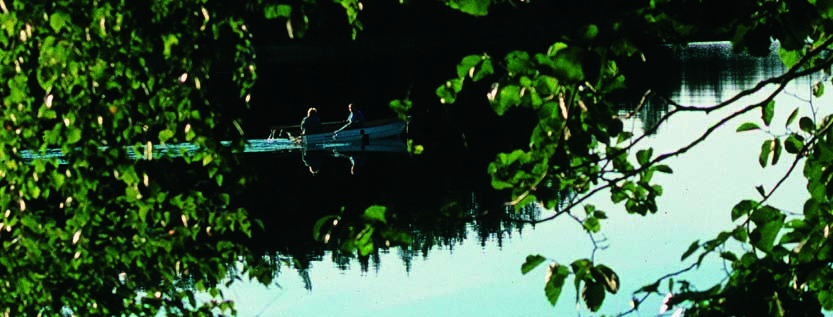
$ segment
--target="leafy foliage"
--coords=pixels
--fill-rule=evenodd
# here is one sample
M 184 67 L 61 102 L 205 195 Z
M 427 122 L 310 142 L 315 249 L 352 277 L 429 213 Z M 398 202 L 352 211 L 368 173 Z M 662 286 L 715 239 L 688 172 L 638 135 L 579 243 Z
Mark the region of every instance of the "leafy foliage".
M 3 244 L 0 309 L 8 315 L 170 315 L 234 313 L 234 303 L 223 301 L 219 286 L 241 258 L 246 262 L 250 277 L 268 283 L 276 272 L 231 239 L 250 234 L 252 223 L 245 210 L 235 207 L 234 197 L 250 179 L 232 153 L 243 148 L 242 130 L 235 114 L 245 107 L 256 77 L 250 36 L 242 19 L 245 4 L 197 1 L 161 1 L 149 2 L 97 1 L 81 5 L 66 1 L 0 1 L 0 55 L 3 83 L 0 122 L 0 167 L 3 217 L 0 221 L 0 240 Z M 154 147 L 188 142 L 200 150 L 180 153 L 181 158 L 155 153 Z M 210 88 L 222 85 L 238 88 L 230 99 L 210 93 Z M 28 158 L 58 149 L 67 160 Z M 218 300 L 198 302 L 195 292 L 204 292 Z M 212 78 L 219 70 L 231 73 L 227 79 Z M 139 153 L 140 160 L 130 159 L 132 152 Z M 218 140 L 231 138 L 228 147 Z
M 662 119 L 684 112 L 709 112 L 734 105 L 743 97 L 770 84 L 777 85 L 776 91 L 763 101 L 743 107 L 722 119 L 690 144 L 674 152 L 655 156 L 650 148 L 639 147 L 642 136 L 628 142 L 632 134 L 622 130 L 620 115 L 615 112 L 610 92 L 629 89 L 624 85 L 625 74 L 616 67 L 617 63 L 640 51 L 634 40 L 590 41 L 600 37 L 608 39 L 626 37 L 626 33 L 603 34 L 593 23 L 575 27 L 581 35 L 555 44 L 545 53 L 512 52 L 506 55 L 487 98 L 496 113 L 501 116 L 517 106 L 537 111 L 539 120 L 535 125 L 528 148 L 499 154 L 489 167 L 493 188 L 512 190 L 515 205 L 536 202 L 557 211 L 544 222 L 566 214 L 575 219 L 591 234 L 600 231 L 592 206 L 584 208 L 588 217 L 582 219 L 571 210 L 602 189 L 610 189 L 612 202 L 623 202 L 628 212 L 643 215 L 657 212 L 656 197 L 662 194 L 662 187 L 651 183 L 654 172 L 671 173 L 671 168 L 659 163 L 671 157 L 683 154 L 707 138 L 719 126 L 753 110 L 760 110 L 760 122 L 745 122 L 736 127 L 738 132 L 756 131 L 773 135 L 762 143 L 758 160 L 761 167 L 779 164 L 785 153 L 794 157 L 786 176 L 772 188 L 756 187 L 762 198 L 741 200 L 731 211 L 731 219 L 742 222 L 736 227 L 704 242 L 696 241 L 681 255 L 684 261 L 699 253 L 690 269 L 669 274 L 638 292 L 647 296 L 634 300 L 635 307 L 650 294 L 657 294 L 659 282 L 699 266 L 707 255 L 716 253 L 732 267 L 727 281 L 702 291 L 694 289 L 688 282 L 679 283 L 667 306 L 684 306 L 686 316 L 751 316 L 818 315 L 821 309 L 832 310 L 831 297 L 828 218 L 833 175 L 828 167 L 833 159 L 833 148 L 829 141 L 832 118 L 826 117 L 816 121 L 816 113 L 800 117 L 797 109 L 791 112 L 785 123 L 788 133 L 777 135 L 770 132 L 776 108 L 774 96 L 781 92 L 786 84 L 804 75 L 829 72 L 833 60 L 827 52 L 833 42 L 829 35 L 830 5 L 818 1 L 781 3 L 742 1 L 730 4 L 713 1 L 651 1 L 649 5 L 637 9 L 651 36 L 670 44 L 685 45 L 704 36 L 731 39 L 735 48 L 761 56 L 768 54 L 774 37 L 779 43 L 779 55 L 789 70 L 783 75 L 768 79 L 753 88 L 714 106 L 697 108 L 680 105 L 666 98 L 676 108 Z M 579 260 L 572 265 L 578 291 L 589 310 L 594 311 L 603 303 L 605 291 L 615 292 L 619 280 L 612 270 L 587 260 Z M 803 159 L 809 197 L 802 215 L 792 215 L 766 202 Z M 477 65 L 474 58 L 466 57 L 458 66 L 458 76 L 450 86 L 436 90 L 446 104 L 454 103 L 454 94 L 461 92 L 465 71 Z M 545 296 L 554 305 L 569 272 L 556 263 L 549 268 Z M 729 239 L 751 247 L 751 251 L 739 255 L 725 249 Z M 529 256 L 521 271 L 525 274 L 542 262 L 543 256 Z M 813 98 L 824 95 L 825 82 L 819 80 L 813 87 Z
M 249 5 L 262 6 L 264 18 L 285 19 L 289 37 L 303 37 L 310 23 L 304 9 L 315 1 L 281 2 L 157 1 L 146 3 L 100 0 L 80 6 L 68 1 L 0 1 L 0 75 L 3 79 L 0 121 L 0 201 L 4 207 L 0 236 L 3 245 L 0 306 L 7 315 L 201 315 L 234 312 L 233 303 L 222 300 L 219 284 L 239 259 L 245 259 L 248 275 L 268 284 L 276 271 L 230 239 L 235 234 L 249 234 L 252 223 L 244 210 L 235 207 L 235 196 L 248 181 L 233 153 L 243 148 L 243 130 L 236 113 L 245 108 L 257 73 L 244 15 Z M 829 234 L 833 171 L 833 118 L 792 112 L 786 120 L 787 135 L 771 134 L 776 104 L 773 98 L 790 82 L 805 75 L 830 72 L 830 21 L 833 17 L 829 1 L 738 2 L 653 0 L 647 3 L 627 2 L 628 10 L 602 25 L 595 20 L 575 25 L 544 52 L 513 51 L 498 59 L 486 54 L 463 56 L 453 77 L 435 90 L 442 104 L 454 104 L 467 81 L 493 80 L 487 103 L 500 116 L 521 107 L 538 116 L 527 147 L 498 154 L 488 169 L 494 188 L 511 190 L 515 206 L 536 202 L 557 211 L 544 222 L 567 214 L 592 236 L 601 231 L 606 214 L 583 202 L 604 189 L 631 214 L 648 215 L 659 211 L 656 200 L 664 190 L 652 182 L 654 174 L 673 172 L 663 161 L 694 148 L 720 126 L 752 110 L 760 111 L 761 122 L 741 123 L 737 132 L 769 134 L 757 158 L 762 168 L 780 163 L 785 152 L 793 158 L 788 175 L 803 161 L 808 195 L 802 214 L 792 214 L 766 203 L 783 181 L 768 190 L 759 185 L 760 199 L 742 199 L 729 213 L 737 225 L 704 242 L 696 241 L 681 255 L 684 262 L 697 255 L 691 268 L 699 267 L 706 256 L 716 254 L 732 268 L 726 281 L 701 291 L 681 281 L 666 305 L 686 307 L 686 315 L 809 315 L 833 308 Z M 740 108 L 673 153 L 656 154 L 640 142 L 645 138 L 623 130 L 623 114 L 616 111 L 613 95 L 629 91 L 621 64 L 641 53 L 635 38 L 679 45 L 706 38 L 731 39 L 735 48 L 757 55 L 767 54 L 776 38 L 780 57 L 789 70 L 713 107 L 699 108 L 678 105 L 661 120 L 683 112 L 706 112 L 731 107 L 742 97 L 771 84 L 779 87 L 765 101 Z M 315 236 L 361 258 L 384 245 L 409 242 L 409 235 L 391 224 L 386 207 L 373 206 L 357 217 L 333 214 L 315 224 Z M 555 306 L 569 276 L 586 307 L 597 312 L 607 295 L 619 292 L 620 279 L 613 269 L 590 258 L 573 261 L 569 267 L 554 262 L 546 269 L 545 298 Z M 519 3 L 493 0 L 443 0 L 449 8 L 477 16 L 487 15 L 491 6 Z M 355 37 L 363 27 L 359 17 L 363 4 L 354 0 L 339 0 Z M 200 150 L 180 153 L 182 158 L 154 154 L 154 146 L 190 142 Z M 29 160 L 30 154 L 56 150 L 69 159 L 65 164 L 55 159 Z M 526 274 L 547 260 L 542 256 L 529 256 L 520 271 Z M 238 89 L 232 97 L 214 95 L 209 88 L 231 84 Z M 659 282 L 683 272 L 668 274 L 636 293 L 657 294 Z M 408 99 L 390 103 L 404 117 L 412 105 Z M 749 247 L 740 255 L 724 247 L 731 240 Z M 197 302 L 194 291 L 208 293 L 219 301 Z M 824 95 L 826 82 L 813 85 L 813 97 Z M 216 79 L 219 70 L 231 74 L 225 81 Z M 584 216 L 573 211 L 582 204 Z M 415 153 L 422 147 L 408 143 Z M 134 152 L 144 160 L 130 159 Z M 218 141 L 231 138 L 229 146 Z

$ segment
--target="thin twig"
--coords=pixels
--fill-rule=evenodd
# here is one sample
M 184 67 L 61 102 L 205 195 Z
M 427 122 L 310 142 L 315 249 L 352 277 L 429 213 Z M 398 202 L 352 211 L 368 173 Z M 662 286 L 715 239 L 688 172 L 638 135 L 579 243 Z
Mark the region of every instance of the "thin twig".
M 685 268 L 675 272 L 669 273 L 657 279 L 654 284 L 658 284 L 667 279 L 673 277 L 683 274 L 694 269 L 698 266 L 697 263 L 694 263 L 689 266 Z M 642 298 L 638 299 L 634 298 L 633 307 L 629 310 L 621 313 L 616 316 L 618 317 L 625 316 L 632 313 L 636 311 L 641 304 L 653 293 L 651 292 L 647 292 Z

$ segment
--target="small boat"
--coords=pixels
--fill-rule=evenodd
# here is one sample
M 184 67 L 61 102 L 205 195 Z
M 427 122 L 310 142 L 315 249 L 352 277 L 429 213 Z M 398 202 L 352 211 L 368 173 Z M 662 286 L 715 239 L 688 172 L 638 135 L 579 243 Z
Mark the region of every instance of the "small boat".
M 346 125 L 336 129 L 332 128 L 332 124 L 328 130 L 326 124 L 324 127 L 324 132 L 314 134 L 299 136 L 293 136 L 291 131 L 285 131 L 282 129 L 278 132 L 279 127 L 273 128 L 267 140 L 278 142 L 292 142 L 308 146 L 313 145 L 319 145 L 333 143 L 358 142 L 367 143 L 373 140 L 399 137 L 405 130 L 409 122 L 397 118 L 372 121 L 366 121 L 364 128 L 353 128 Z M 282 137 L 285 132 L 288 137 Z M 295 128 L 294 125 L 289 128 Z

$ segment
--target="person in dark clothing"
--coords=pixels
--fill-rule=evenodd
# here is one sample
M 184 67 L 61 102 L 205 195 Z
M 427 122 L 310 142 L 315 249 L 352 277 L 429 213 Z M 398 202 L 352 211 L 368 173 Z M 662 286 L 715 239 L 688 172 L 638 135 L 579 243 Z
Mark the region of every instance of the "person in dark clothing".
M 306 117 L 302 119 L 301 126 L 301 135 L 306 135 L 318 133 L 321 131 L 321 127 L 322 125 L 320 119 L 317 114 L 317 108 L 309 108 Z
M 364 128 L 364 118 L 362 112 L 355 107 L 351 104 L 349 104 L 348 109 L 350 113 L 346 121 L 350 128 Z

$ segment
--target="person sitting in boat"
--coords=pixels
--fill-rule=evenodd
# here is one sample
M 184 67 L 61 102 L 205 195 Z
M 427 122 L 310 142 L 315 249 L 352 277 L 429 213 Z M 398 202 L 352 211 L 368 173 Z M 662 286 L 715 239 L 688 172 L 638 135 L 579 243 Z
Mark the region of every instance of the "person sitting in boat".
M 352 103 L 348 105 L 348 109 L 350 112 L 346 121 L 347 127 L 352 128 L 364 128 L 364 118 L 362 112 L 358 110 Z
M 320 119 L 317 114 L 317 109 L 313 107 L 308 109 L 307 116 L 302 119 L 301 126 L 301 135 L 306 135 L 318 133 L 321 131 L 321 127 L 322 125 Z

